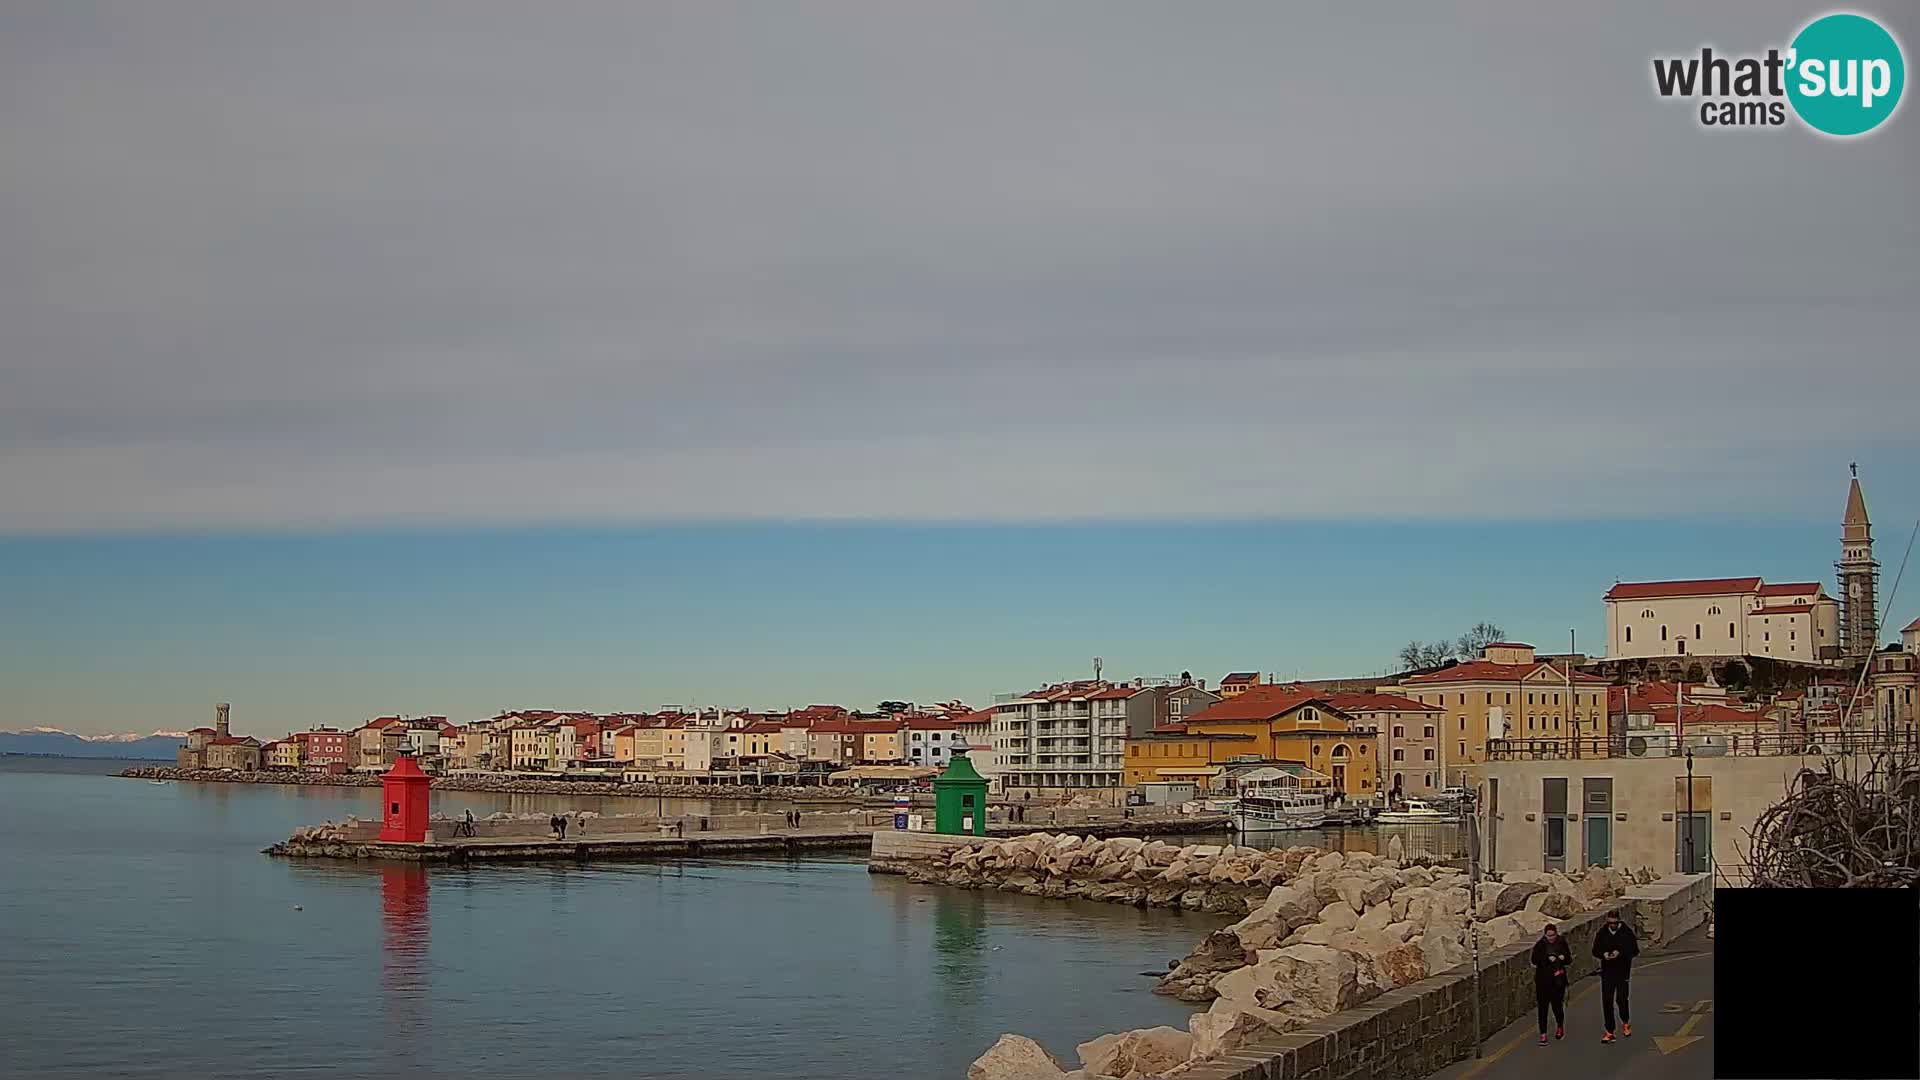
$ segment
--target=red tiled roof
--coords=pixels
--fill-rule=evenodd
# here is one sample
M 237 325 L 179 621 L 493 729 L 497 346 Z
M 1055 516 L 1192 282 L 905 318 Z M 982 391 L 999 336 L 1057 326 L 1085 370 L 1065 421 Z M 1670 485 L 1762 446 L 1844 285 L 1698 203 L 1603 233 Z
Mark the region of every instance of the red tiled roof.
M 198 727 L 189 730 L 188 734 L 212 734 L 216 733 L 216 729 L 209 727 Z
M 1113 687 L 1099 691 L 1088 696 L 1089 700 L 1125 700 L 1145 691 L 1141 688 L 1119 687 Z
M 1415 701 L 1399 695 L 1380 693 L 1340 693 L 1327 696 L 1326 700 L 1334 708 L 1348 712 L 1389 711 L 1409 711 L 1442 712 L 1438 707 Z
M 212 740 L 209 745 L 259 745 L 258 740 L 250 736 L 227 736 Z
M 1750 593 L 1759 590 L 1762 580 L 1759 576 L 1738 578 L 1681 580 L 1675 581 L 1628 583 L 1616 583 L 1604 597 L 1609 600 L 1641 599 Z
M 1264 685 L 1252 687 L 1238 696 L 1218 702 L 1186 718 L 1188 722 L 1251 720 L 1269 720 L 1310 702 L 1318 701 L 1323 705 L 1327 704 L 1326 698 L 1315 691 L 1288 685 Z
M 1684 709 L 1684 723 L 1689 726 L 1700 723 L 1772 723 L 1761 713 L 1740 710 L 1716 704 L 1690 704 Z M 1672 723 L 1676 706 L 1672 701 L 1662 704 L 1654 704 L 1650 708 L 1656 723 Z
M 908 729 L 925 731 L 936 730 L 951 730 L 956 728 L 959 722 L 959 718 L 915 716 L 906 718 L 905 725 Z
M 1758 591 L 1761 596 L 1797 595 L 1817 592 L 1822 587 L 1817 583 L 1783 583 L 1781 584 L 1763 584 Z
M 987 723 L 991 721 L 993 713 L 991 707 L 973 711 L 955 718 L 956 723 L 974 724 Z
M 1223 676 L 1221 683 L 1249 683 L 1259 680 L 1259 672 L 1234 672 Z
M 1560 670 L 1544 662 L 1520 664 L 1502 664 L 1476 659 L 1436 672 L 1410 677 L 1405 681 L 1409 684 L 1435 684 L 1482 681 L 1519 682 L 1545 667 L 1560 677 Z M 1573 672 L 1572 681 L 1577 684 L 1604 684 L 1608 680 L 1580 672 Z
M 752 733 L 776 734 L 782 731 L 782 723 L 775 721 L 763 720 L 752 723 L 743 730 Z

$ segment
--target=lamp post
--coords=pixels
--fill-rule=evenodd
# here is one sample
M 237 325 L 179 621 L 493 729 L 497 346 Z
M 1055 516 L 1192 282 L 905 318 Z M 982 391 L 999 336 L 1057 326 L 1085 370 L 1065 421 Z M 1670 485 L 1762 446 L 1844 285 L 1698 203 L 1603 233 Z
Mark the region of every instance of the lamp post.
M 1695 859 L 1693 848 L 1693 827 L 1694 813 L 1693 752 L 1689 747 L 1685 755 L 1687 778 L 1687 817 L 1683 829 L 1683 850 L 1685 854 L 1685 873 L 1694 873 Z
M 1467 918 L 1471 943 L 1471 960 L 1473 968 L 1473 1021 L 1475 1038 L 1474 1058 L 1482 1058 L 1484 1035 L 1482 1020 L 1478 923 L 1474 918 L 1474 906 L 1478 901 L 1478 886 L 1480 882 L 1480 868 L 1477 809 L 1477 791 L 1468 791 L 1460 802 L 1467 839 L 1470 882 Z

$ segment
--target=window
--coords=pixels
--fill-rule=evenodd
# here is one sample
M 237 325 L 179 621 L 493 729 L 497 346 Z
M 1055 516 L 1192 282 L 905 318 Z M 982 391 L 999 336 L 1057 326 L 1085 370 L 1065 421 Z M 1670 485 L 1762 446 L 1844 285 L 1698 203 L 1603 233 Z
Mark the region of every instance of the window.
M 1710 607 L 1708 611 L 1708 615 L 1718 615 L 1722 613 L 1721 608 L 1716 605 Z
M 1431 748 L 1426 748 L 1423 752 L 1424 760 L 1429 761 L 1435 760 L 1435 750 Z
M 1641 618 L 1650 618 L 1654 617 L 1654 611 L 1650 608 L 1643 610 Z
M 1667 626 L 1663 625 L 1660 628 L 1661 641 L 1666 641 L 1668 638 Z
M 1729 640 L 1735 637 L 1735 625 L 1732 621 L 1727 624 Z
M 1631 627 L 1629 626 L 1625 628 L 1625 640 L 1630 643 L 1632 639 L 1631 634 Z
M 1459 717 L 1458 720 L 1459 730 L 1464 731 L 1466 724 L 1464 717 Z
M 1696 624 L 1695 629 L 1695 639 L 1698 640 L 1702 638 L 1702 629 L 1701 624 Z
M 1529 693 L 1527 703 L 1530 705 L 1536 704 L 1535 697 L 1536 695 L 1532 693 Z
M 1431 788 L 1433 784 L 1433 774 L 1428 772 L 1425 776 L 1425 783 L 1426 787 Z
M 1436 734 L 1436 728 L 1432 725 L 1427 725 L 1424 729 L 1424 737 L 1428 739 L 1434 738 Z
M 1393 737 L 1397 739 L 1404 738 L 1404 727 L 1401 725 L 1393 725 L 1392 732 Z M 1432 728 L 1429 728 L 1429 734 Z
M 1465 694 L 1461 693 L 1459 696 L 1459 704 L 1464 706 L 1465 702 Z
M 1459 754 L 1463 759 L 1466 755 L 1466 744 L 1463 740 L 1458 743 L 1458 750 Z
M 1505 704 L 1510 705 L 1512 704 L 1512 698 L 1513 696 L 1511 692 L 1507 692 L 1505 696 Z
M 1493 696 L 1491 692 L 1486 693 L 1486 704 L 1491 705 L 1493 702 Z
M 1401 762 L 1405 760 L 1405 753 L 1403 748 L 1395 748 L 1392 752 L 1392 760 L 1396 762 Z

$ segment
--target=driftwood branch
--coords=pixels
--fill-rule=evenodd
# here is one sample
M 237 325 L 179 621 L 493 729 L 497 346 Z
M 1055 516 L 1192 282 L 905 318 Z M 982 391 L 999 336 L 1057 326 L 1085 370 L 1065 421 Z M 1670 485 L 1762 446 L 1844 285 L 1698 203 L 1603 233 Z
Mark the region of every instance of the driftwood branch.
M 1749 834 L 1748 885 L 1766 888 L 1903 888 L 1920 886 L 1920 756 L 1910 740 L 1890 738 L 1867 754 L 1825 759 L 1820 766 L 1803 769 L 1788 785 L 1784 798 L 1759 816 Z

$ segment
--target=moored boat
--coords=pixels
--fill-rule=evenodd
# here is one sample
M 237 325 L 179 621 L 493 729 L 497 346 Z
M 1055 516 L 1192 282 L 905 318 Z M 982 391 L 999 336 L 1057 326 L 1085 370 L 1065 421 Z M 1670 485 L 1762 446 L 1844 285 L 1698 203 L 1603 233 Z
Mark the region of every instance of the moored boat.
M 1380 811 L 1374 819 L 1377 824 L 1439 824 L 1452 823 L 1458 820 L 1457 815 L 1451 814 L 1420 800 L 1408 800 L 1401 806 Z
M 1323 793 L 1291 788 L 1255 788 L 1244 792 L 1229 812 L 1232 825 L 1237 832 L 1261 832 L 1319 828 L 1325 825 L 1329 816 L 1327 796 Z

